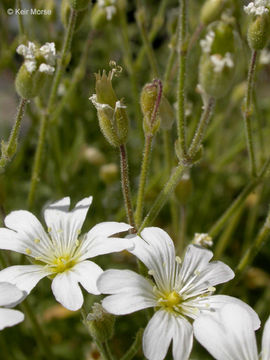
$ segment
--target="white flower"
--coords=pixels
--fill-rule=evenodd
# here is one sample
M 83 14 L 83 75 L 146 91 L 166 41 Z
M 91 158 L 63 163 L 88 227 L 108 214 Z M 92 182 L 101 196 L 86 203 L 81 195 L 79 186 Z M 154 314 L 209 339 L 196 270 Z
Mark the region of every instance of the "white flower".
M 56 55 L 55 43 L 49 43 L 47 42 L 46 44 L 41 47 L 40 48 L 40 52 L 46 61 L 47 64 L 53 66 L 55 65 Z
M 270 316 L 265 325 L 262 340 L 261 356 L 258 355 L 256 340 L 253 325 L 248 312 L 241 306 L 234 304 L 227 304 L 218 312 L 213 316 L 201 315 L 194 323 L 194 332 L 197 339 L 209 352 L 216 360 L 258 360 L 259 358 L 262 360 L 270 360 Z
M 200 40 L 200 45 L 204 53 L 209 53 L 211 52 L 211 48 L 215 37 L 215 34 L 212 30 L 208 32 L 205 39 Z
M 115 7 L 116 1 L 117 0 L 98 0 L 98 6 L 101 8 L 105 9 L 106 14 L 106 18 L 108 21 L 112 20 L 113 16 L 116 14 L 117 10 L 116 5 Z
M 50 74 L 50 75 L 54 73 L 55 69 L 54 67 L 43 63 L 39 66 L 39 72 L 43 73 Z
M 248 6 L 244 6 L 244 11 L 249 15 L 261 15 L 265 14 L 269 12 L 269 10 L 266 6 L 270 6 L 270 4 L 269 0 L 256 0 L 249 3 Z
M 38 49 L 33 42 L 28 42 L 28 47 L 22 44 L 17 47 L 17 53 L 23 56 L 25 60 L 24 63 L 27 70 L 31 75 L 38 67 L 38 71 L 52 75 L 55 69 L 54 67 L 56 58 L 56 52 L 54 43 L 46 43 Z M 44 62 L 40 63 L 40 56 L 43 57 Z
M 194 239 L 193 239 L 192 243 L 195 245 L 199 245 L 205 247 L 209 246 L 210 248 L 213 244 L 213 242 L 211 237 L 206 233 L 195 233 Z
M 211 55 L 211 61 L 214 66 L 214 71 L 220 73 L 218 72 L 222 72 L 225 66 L 226 67 L 233 68 L 234 64 L 231 53 L 229 53 L 227 52 L 223 58 L 220 54 L 217 54 Z
M 6 327 L 10 327 L 16 325 L 24 320 L 24 314 L 20 311 L 3 308 L 1 307 L 9 307 L 7 308 L 13 307 L 23 300 L 25 298 L 25 294 L 15 286 L 9 283 L 5 282 L 0 282 L 0 307 L 1 305 L 0 312 L 0 331 Z
M 101 268 L 93 262 L 86 260 L 99 255 L 120 251 L 133 247 L 133 241 L 129 239 L 124 239 L 109 236 L 130 229 L 128 224 L 113 222 L 106 222 L 98 224 L 82 237 L 80 234 L 85 218 L 92 201 L 92 197 L 86 198 L 77 203 L 73 210 L 69 211 L 70 199 L 67 197 L 47 207 L 44 212 L 45 221 L 48 228 L 48 233 L 45 232 L 41 224 L 33 214 L 27 211 L 12 211 L 5 219 L 6 228 L 0 228 L 0 248 L 15 251 L 30 256 L 33 261 L 34 265 L 21 265 L 8 267 L 0 272 L 0 281 L 6 281 L 16 285 L 20 289 L 29 293 L 41 279 L 47 276 L 53 278 L 52 285 L 52 291 L 57 301 L 70 310 L 76 310 L 82 307 L 83 297 L 79 282 L 89 293 L 99 294 L 96 284 L 96 280 L 102 272 Z
M 254 327 L 259 327 L 259 321 L 257 315 L 249 306 L 237 299 L 232 297 L 212 294 L 215 290 L 214 286 L 232 279 L 234 275 L 233 271 L 226 265 L 218 261 L 208 263 L 214 254 L 210 251 L 194 245 L 188 246 L 183 262 L 176 256 L 173 242 L 166 232 L 158 228 L 144 228 L 140 235 L 133 238 L 135 246 L 131 253 L 137 256 L 147 267 L 152 278 L 145 278 L 132 271 L 126 270 L 109 270 L 104 272 L 98 280 L 97 285 L 101 293 L 112 294 L 103 300 L 102 305 L 107 311 L 116 315 L 128 314 L 146 308 L 153 307 L 157 310 L 145 329 L 143 337 L 143 348 L 146 358 L 152 360 L 160 360 L 164 359 L 172 340 L 173 359 L 187 359 L 191 350 L 193 338 L 192 333 L 192 326 L 186 317 L 194 319 L 201 313 L 211 313 L 228 303 L 233 302 L 241 304 L 247 308 L 254 320 Z

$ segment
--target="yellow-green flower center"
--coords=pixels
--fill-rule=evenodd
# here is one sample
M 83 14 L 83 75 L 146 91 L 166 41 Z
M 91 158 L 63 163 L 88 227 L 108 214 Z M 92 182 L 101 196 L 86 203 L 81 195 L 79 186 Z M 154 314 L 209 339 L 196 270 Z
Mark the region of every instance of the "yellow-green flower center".
M 74 259 L 70 258 L 70 256 L 63 256 L 56 258 L 53 262 L 52 267 L 52 271 L 56 273 L 61 273 L 71 268 L 75 265 L 75 263 Z
M 182 298 L 181 297 L 176 291 L 172 291 L 164 296 L 160 301 L 161 305 L 167 308 L 168 309 L 172 309 L 176 306 L 180 304 L 182 302 Z

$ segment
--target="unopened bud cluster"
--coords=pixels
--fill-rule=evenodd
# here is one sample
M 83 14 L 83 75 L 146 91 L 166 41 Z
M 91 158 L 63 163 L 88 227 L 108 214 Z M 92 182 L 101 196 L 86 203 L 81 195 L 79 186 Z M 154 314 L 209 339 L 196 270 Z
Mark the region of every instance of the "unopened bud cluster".
M 23 44 L 19 45 L 17 49 L 18 54 L 24 57 L 24 62 L 19 71 L 17 75 L 15 84 L 18 94 L 23 98 L 29 99 L 35 97 L 38 93 L 44 82 L 47 75 L 52 75 L 55 70 L 56 55 L 55 44 L 53 43 L 47 43 L 40 47 L 34 43 L 29 41 L 27 46 Z
M 98 303 L 94 303 L 91 313 L 89 313 L 87 317 L 85 322 L 90 334 L 93 338 L 93 339 L 97 340 L 102 343 L 112 338 L 114 331 L 115 317 L 107 312 L 105 310 L 102 306 L 102 305 Z

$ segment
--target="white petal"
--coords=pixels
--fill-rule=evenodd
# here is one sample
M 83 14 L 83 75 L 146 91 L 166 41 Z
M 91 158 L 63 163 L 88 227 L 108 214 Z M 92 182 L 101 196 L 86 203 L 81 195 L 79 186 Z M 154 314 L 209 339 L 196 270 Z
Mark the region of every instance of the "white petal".
M 185 296 L 192 297 L 202 293 L 207 292 L 209 287 L 212 287 L 218 284 L 226 282 L 230 280 L 234 277 L 234 273 L 229 266 L 220 261 L 216 261 L 207 264 L 205 268 L 200 272 L 196 273 L 198 274 L 191 283 L 181 289 L 181 293 L 184 292 Z
M 190 353 L 192 349 L 193 339 L 193 331 L 192 326 L 186 319 L 179 316 L 172 316 L 174 323 L 173 346 L 173 356 L 174 360 L 179 360 L 177 359 L 186 360 L 189 358 Z
M 241 306 L 234 304 L 227 304 L 218 312 L 214 315 L 202 315 L 198 317 L 193 324 L 194 328 L 194 333 L 197 339 L 210 353 L 217 360 L 258 360 L 256 340 L 252 320 L 249 313 Z
M 194 276 L 194 274 L 202 272 L 208 264 L 210 260 L 213 256 L 213 253 L 209 250 L 200 247 L 195 245 L 189 245 L 186 251 L 185 255 L 181 269 L 180 275 L 181 281 L 183 286 L 191 280 Z
M 174 243 L 166 232 L 156 227 L 150 227 L 144 229 L 139 236 L 133 238 L 135 246 L 134 250 L 129 251 L 136 256 L 147 266 L 154 278 L 160 290 L 165 291 L 170 291 L 174 284 L 175 265 L 175 252 Z
M 122 251 L 127 249 L 131 249 L 134 247 L 134 243 L 132 239 L 126 238 L 108 237 L 118 233 L 128 231 L 132 227 L 129 225 L 124 223 L 110 222 L 104 222 L 94 226 L 85 236 L 80 251 L 82 255 L 80 259 L 82 260 L 100 255 L 116 252 Z
M 66 308 L 72 311 L 75 311 L 81 308 L 83 304 L 83 297 L 81 289 L 80 289 L 76 275 L 71 271 L 65 271 L 65 272 L 57 274 L 52 283 L 52 290 L 56 300 L 60 303 Z
M 13 326 L 23 321 L 24 319 L 24 314 L 21 312 L 16 310 L 6 309 L 0 309 L 0 330 L 3 330 L 4 328 Z
M 23 210 L 11 212 L 5 219 L 5 225 L 9 228 L 15 231 L 14 234 L 14 239 L 12 239 L 12 232 L 8 233 L 9 230 L 5 229 L 1 229 L 4 240 L 0 240 L 0 248 L 3 241 L 3 248 L 8 249 L 8 239 L 15 244 L 10 246 L 10 250 L 13 250 L 22 253 L 26 254 L 33 257 L 39 256 L 45 248 L 45 253 L 52 248 L 52 244 L 38 219 L 31 213 Z M 34 242 L 38 239 L 39 241 L 38 243 Z
M 205 301 L 209 303 L 211 311 L 215 310 L 217 311 L 224 307 L 225 305 L 229 304 L 233 304 L 237 305 L 242 308 L 248 312 L 253 324 L 253 329 L 256 330 L 260 327 L 260 320 L 257 314 L 249 305 L 237 298 L 225 295 L 211 295 L 213 296 L 206 297 Z
M 72 272 L 77 276 L 77 281 L 81 283 L 81 284 L 89 293 L 97 295 L 101 293 L 97 290 L 97 280 L 99 277 L 103 272 L 103 271 L 98 265 L 91 261 L 84 261 L 82 262 L 77 264 L 72 268 Z
M 24 299 L 25 295 L 25 294 L 14 285 L 10 283 L 5 282 L 1 282 L 0 285 L 0 306 L 12 307 L 16 305 Z
M 35 265 L 16 265 L 4 269 L 4 270 L 0 271 L 0 282 L 8 282 L 17 286 L 21 290 L 26 292 L 29 294 L 39 281 L 43 278 L 50 274 L 51 272 L 46 270 L 45 266 Z
M 9 229 L 4 228 L 0 228 L 0 248 L 4 250 L 9 250 L 14 251 L 25 254 L 25 250 L 26 250 L 28 246 L 26 241 L 23 240 L 25 239 L 20 238 L 16 232 Z
M 265 324 L 262 339 L 262 352 L 261 357 L 262 355 L 262 360 L 269 360 L 270 358 L 270 316 Z
M 98 278 L 97 284 L 99 291 L 106 294 L 114 294 L 105 298 L 102 303 L 103 307 L 109 312 L 118 315 L 128 314 L 146 308 L 156 306 L 156 299 L 153 293 L 153 285 L 139 274 L 129 270 L 107 270 Z
M 158 310 L 154 315 L 149 322 L 144 332 L 143 337 L 143 352 L 147 359 L 152 360 L 163 360 L 166 355 L 174 333 L 174 328 L 171 316 L 169 312 L 162 310 Z
M 47 225 L 50 231 L 51 236 L 61 248 L 68 252 L 74 247 L 79 235 L 89 208 L 92 202 L 92 196 L 84 199 L 77 203 L 75 207 L 72 211 L 68 211 L 68 207 L 70 200 L 69 198 L 65 198 L 57 202 L 52 204 L 45 209 L 44 213 L 44 217 Z
M 115 234 L 127 231 L 132 228 L 129 224 L 118 222 L 103 222 L 96 225 L 89 231 L 87 235 L 92 238 L 100 236 L 106 237 L 111 236 Z

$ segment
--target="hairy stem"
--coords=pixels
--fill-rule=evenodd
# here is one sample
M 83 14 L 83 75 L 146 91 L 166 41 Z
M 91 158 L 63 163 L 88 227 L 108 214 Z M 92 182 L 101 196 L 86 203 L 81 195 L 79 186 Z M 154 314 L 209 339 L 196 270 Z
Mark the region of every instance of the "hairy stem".
M 248 74 L 247 86 L 245 100 L 243 115 L 245 126 L 246 139 L 249 157 L 251 172 L 252 176 L 256 176 L 257 171 L 256 167 L 256 163 L 254 147 L 254 141 L 252 131 L 251 121 L 252 109 L 251 110 L 252 102 L 252 93 L 253 93 L 255 73 L 258 53 L 257 51 L 253 50 L 250 63 Z
M 121 177 L 122 190 L 123 194 L 126 212 L 127 217 L 128 221 L 131 226 L 135 227 L 135 226 L 132 203 L 131 199 L 130 186 L 128 170 L 128 160 L 127 153 L 125 145 L 122 145 L 119 147 L 120 153 Z
M 210 97 L 206 105 L 200 120 L 193 139 L 189 149 L 188 152 L 189 157 L 192 158 L 195 156 L 201 144 L 205 134 L 205 132 L 209 123 L 210 118 L 215 104 L 215 99 L 211 97 Z
M 20 306 L 23 311 L 27 316 L 31 323 L 32 327 L 34 331 L 34 335 L 36 338 L 39 345 L 42 350 L 43 354 L 46 358 L 46 359 L 51 360 L 55 359 L 55 358 L 52 352 L 49 344 L 41 326 L 34 313 L 27 299 L 25 299 L 23 303 Z
M 247 197 L 261 182 L 270 166 L 270 159 L 268 159 L 265 163 L 257 178 L 252 179 L 246 186 L 234 201 L 224 213 L 212 227 L 208 232 L 209 236 L 214 237 L 219 233 L 226 223 L 235 213 L 243 203 Z
M 158 77 L 158 66 L 154 52 L 150 42 L 146 28 L 145 21 L 145 16 L 144 9 L 142 8 L 140 9 L 139 9 L 136 15 L 136 19 L 140 32 L 143 41 L 144 47 L 146 50 L 147 56 L 153 73 L 154 77 Z
M 131 360 L 136 355 L 139 350 L 141 346 L 143 331 L 144 331 L 143 329 L 139 329 L 136 335 L 136 337 L 134 341 L 128 351 L 122 356 L 120 360 Z
M 150 161 L 152 144 L 153 136 L 151 135 L 146 135 L 145 141 L 145 145 L 144 149 L 143 158 L 141 169 L 140 179 L 138 192 L 137 203 L 135 214 L 135 222 L 137 227 L 139 227 L 141 223 L 143 213 L 143 209 L 145 190 L 146 183 L 149 165 Z
M 21 126 L 21 122 L 23 118 L 28 100 L 26 99 L 21 98 L 20 100 L 18 109 L 14 125 L 10 134 L 9 139 L 7 144 L 2 145 L 2 152 L 0 160 L 0 170 L 4 170 L 8 162 L 12 157 L 15 153 L 17 148 L 17 144 L 19 132 Z
M 185 90 L 186 74 L 187 52 L 187 45 L 186 41 L 187 29 L 187 0 L 180 0 L 180 17 L 179 22 L 180 26 L 179 33 L 179 42 L 178 49 L 179 53 L 178 66 L 178 93 L 177 91 L 178 117 L 177 126 L 179 143 L 182 155 L 185 157 L 187 152 L 186 139 L 186 130 L 185 107 Z
M 161 0 L 160 3 L 158 11 L 156 16 L 154 17 L 151 28 L 149 32 L 149 41 L 151 45 L 154 39 L 155 39 L 158 32 L 164 22 L 164 18 L 165 12 L 168 2 L 168 0 Z M 140 69 L 144 59 L 144 55 L 146 50 L 145 44 L 144 43 L 140 50 L 136 60 L 135 66 L 138 71 Z
M 178 165 L 178 166 L 175 170 L 170 177 L 170 178 L 166 184 L 163 188 L 160 194 L 157 198 L 155 202 L 145 218 L 142 224 L 139 229 L 140 233 L 144 228 L 152 223 L 155 219 L 164 205 L 174 189 L 181 179 L 183 175 L 185 168 L 183 165 Z
M 65 68 L 66 58 L 70 47 L 74 32 L 76 21 L 77 15 L 77 11 L 71 9 L 68 27 L 66 33 L 63 45 L 61 56 L 58 61 L 56 74 L 53 80 L 48 103 L 47 107 L 42 116 L 37 146 L 34 161 L 31 180 L 30 189 L 28 199 L 28 207 L 30 210 L 33 206 L 36 190 L 37 184 L 39 180 L 42 158 L 43 150 L 45 142 L 48 124 L 49 118 L 53 110 L 54 103 L 56 98 L 58 88 Z

